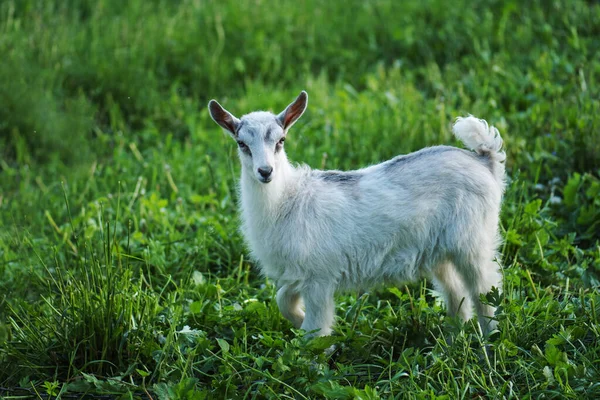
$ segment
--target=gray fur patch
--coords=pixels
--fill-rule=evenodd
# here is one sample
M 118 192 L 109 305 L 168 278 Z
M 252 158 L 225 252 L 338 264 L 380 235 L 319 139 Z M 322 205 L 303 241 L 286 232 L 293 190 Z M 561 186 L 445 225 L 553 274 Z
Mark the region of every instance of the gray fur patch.
M 463 150 L 454 147 L 446 146 L 436 146 L 432 147 L 426 148 L 416 152 L 405 155 L 398 156 L 384 163 L 383 167 L 385 172 L 390 172 L 395 169 L 403 166 L 408 163 L 422 160 L 428 157 L 433 157 L 438 156 L 443 153 L 455 151 L 461 151 Z
M 329 171 L 316 171 L 318 177 L 327 182 L 343 184 L 353 184 L 359 181 L 362 175 L 354 171 L 338 171 L 333 170 Z
M 238 136 L 240 131 L 244 125 L 244 120 L 241 120 L 237 127 L 237 128 L 235 132 L 235 136 Z
M 458 148 L 449 146 L 436 146 L 432 147 L 426 148 L 416 152 L 405 155 L 398 156 L 388 161 L 383 163 L 383 172 L 394 172 L 395 169 L 404 167 L 409 163 L 421 161 L 425 161 L 434 162 L 441 155 L 445 153 L 457 152 L 463 155 L 469 156 L 481 162 L 489 168 L 490 168 L 489 157 L 478 155 L 473 152 Z

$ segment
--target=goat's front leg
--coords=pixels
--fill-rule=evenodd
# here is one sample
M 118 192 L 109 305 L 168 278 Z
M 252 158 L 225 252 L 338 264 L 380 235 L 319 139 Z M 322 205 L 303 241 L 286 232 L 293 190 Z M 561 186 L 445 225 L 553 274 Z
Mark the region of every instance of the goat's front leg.
M 284 285 L 277 292 L 276 300 L 279 308 L 282 315 L 292 323 L 295 328 L 300 328 L 305 318 L 305 312 L 301 309 L 302 299 L 299 292 L 295 287 L 288 285 Z
M 301 326 L 306 332 L 310 332 L 309 335 L 320 336 L 325 336 L 331 334 L 332 327 L 334 320 L 335 313 L 334 292 L 334 288 L 328 285 L 318 284 L 309 284 L 302 290 L 302 294 L 305 305 L 305 311 L 306 315 L 304 321 Z

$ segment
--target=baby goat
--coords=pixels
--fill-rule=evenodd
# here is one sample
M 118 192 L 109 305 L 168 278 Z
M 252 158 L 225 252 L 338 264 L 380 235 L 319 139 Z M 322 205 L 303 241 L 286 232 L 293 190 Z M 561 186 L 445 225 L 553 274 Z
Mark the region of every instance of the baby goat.
M 494 307 L 480 303 L 479 296 L 501 285 L 502 276 L 494 259 L 499 241 L 498 224 L 505 174 L 502 140 L 497 129 L 474 117 L 457 118 L 453 132 L 471 151 L 448 146 L 431 147 L 356 171 L 324 171 L 289 164 L 283 145 L 289 129 L 306 110 L 308 97 L 303 90 L 295 101 L 278 115 L 261 111 L 253 112 L 238 119 L 212 99 L 208 106 L 211 116 L 237 143 L 242 166 L 240 183 L 242 231 L 253 256 L 260 264 L 263 273 L 278 284 L 277 301 L 281 313 L 296 327 L 317 335 L 331 334 L 335 313 L 334 294 L 336 290 L 398 284 L 429 276 L 445 297 L 448 313 L 469 321 L 474 307 L 485 335 L 495 328 Z

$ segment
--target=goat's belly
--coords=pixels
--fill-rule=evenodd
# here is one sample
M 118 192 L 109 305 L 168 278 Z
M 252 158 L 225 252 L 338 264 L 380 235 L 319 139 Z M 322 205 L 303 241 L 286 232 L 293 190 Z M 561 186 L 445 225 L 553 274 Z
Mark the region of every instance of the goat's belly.
M 264 275 L 281 285 L 302 282 L 309 284 L 311 280 L 322 282 L 330 281 L 332 285 L 342 289 L 364 289 L 375 286 L 392 285 L 415 280 L 428 273 L 432 262 L 432 256 L 411 242 L 400 243 L 397 239 L 383 242 L 373 242 L 369 245 L 365 245 L 367 240 L 361 241 L 361 246 L 354 246 L 350 243 L 336 242 L 335 238 L 318 242 L 306 240 L 300 234 L 284 241 L 272 240 L 251 242 L 253 257 L 257 259 Z
M 341 290 L 356 289 L 367 289 L 375 287 L 400 285 L 398 284 L 415 281 L 422 276 L 424 261 L 417 253 L 404 250 L 396 250 L 388 253 L 374 255 L 366 254 L 353 262 L 348 264 L 342 271 L 338 285 Z

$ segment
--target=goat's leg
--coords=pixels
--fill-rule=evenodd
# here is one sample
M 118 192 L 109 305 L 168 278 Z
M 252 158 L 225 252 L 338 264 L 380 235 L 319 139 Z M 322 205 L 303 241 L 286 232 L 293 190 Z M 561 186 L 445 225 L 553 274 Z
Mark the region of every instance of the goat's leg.
M 502 289 L 502 275 L 497 264 L 493 261 L 493 252 L 491 251 L 471 258 L 462 264 L 458 269 L 464 281 L 475 308 L 477 315 L 479 324 L 483 334 L 487 335 L 497 327 L 497 321 L 493 320 L 495 311 L 495 307 L 484 304 L 480 301 L 480 294 L 486 294 L 494 287 Z
M 295 328 L 300 328 L 305 318 L 305 312 L 301 309 L 302 299 L 300 293 L 293 287 L 289 285 L 284 285 L 277 291 L 276 300 L 281 313 L 284 317 L 290 321 Z
M 302 294 L 305 305 L 306 316 L 301 326 L 306 332 L 311 332 L 310 335 L 321 336 L 325 336 L 330 335 L 335 315 L 334 288 L 330 286 L 322 284 L 311 284 L 302 289 Z
M 472 317 L 473 305 L 470 294 L 466 287 L 462 277 L 457 271 L 454 265 L 450 261 L 440 264 L 434 272 L 434 283 L 438 290 L 443 293 L 448 316 L 458 316 L 464 323 Z
M 480 263 L 478 280 L 474 282 L 470 289 L 478 319 L 483 334 L 487 335 L 497 327 L 497 321 L 493 319 L 496 308 L 490 305 L 484 304 L 479 300 L 480 294 L 487 294 L 494 286 L 500 290 L 502 289 L 502 275 L 497 264 L 493 261 L 488 261 Z

